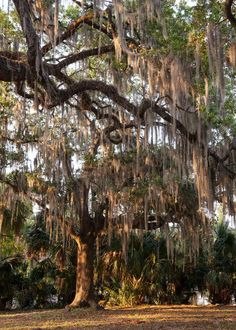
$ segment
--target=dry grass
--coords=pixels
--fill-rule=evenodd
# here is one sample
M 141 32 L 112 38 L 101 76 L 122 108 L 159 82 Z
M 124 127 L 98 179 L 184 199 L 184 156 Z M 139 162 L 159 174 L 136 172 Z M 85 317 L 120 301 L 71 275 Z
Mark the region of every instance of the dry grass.
M 94 311 L 90 309 L 84 309 L 68 311 L 62 309 L 19 312 L 8 312 L 0 313 L 0 329 L 13 330 L 36 330 L 47 329 L 51 330 L 92 329 L 118 330 L 123 329 L 168 330 L 176 329 L 181 330 L 183 329 L 188 330 L 196 329 L 201 330 L 225 330 L 229 329 L 236 330 L 236 307 L 230 306 L 225 307 L 219 306 L 196 307 L 192 306 L 141 306 L 134 308 L 122 308 L 107 309 L 103 311 Z

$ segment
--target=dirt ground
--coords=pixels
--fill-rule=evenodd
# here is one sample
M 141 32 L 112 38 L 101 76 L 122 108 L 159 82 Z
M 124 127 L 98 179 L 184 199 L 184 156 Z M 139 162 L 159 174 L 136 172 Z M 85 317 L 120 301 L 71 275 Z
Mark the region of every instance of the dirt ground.
M 111 330 L 130 329 L 161 330 L 183 330 L 181 329 L 190 330 L 194 329 L 203 330 L 225 330 L 229 329 L 236 330 L 236 306 L 207 306 L 203 307 L 193 306 L 172 306 L 141 306 L 133 308 L 110 308 L 102 311 L 98 311 L 87 309 L 67 311 L 64 309 L 28 311 L 26 312 L 4 312 L 0 313 L 0 329 L 17 330 L 39 330 L 43 329 L 58 330 L 84 329 L 88 330 L 97 329 Z

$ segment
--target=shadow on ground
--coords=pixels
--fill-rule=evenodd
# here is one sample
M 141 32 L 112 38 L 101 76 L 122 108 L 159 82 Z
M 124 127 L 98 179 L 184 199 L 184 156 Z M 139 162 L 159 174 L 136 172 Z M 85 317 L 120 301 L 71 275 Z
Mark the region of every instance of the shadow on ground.
M 121 329 L 170 330 L 174 329 L 183 330 L 189 330 L 193 329 L 206 330 L 225 330 L 229 329 L 236 330 L 236 306 L 206 306 L 202 307 L 194 306 L 145 306 L 134 308 L 118 308 L 108 309 L 101 311 L 96 311 L 89 309 L 80 309 L 69 311 L 62 309 L 40 310 L 23 312 L 8 312 L 0 313 L 0 329 L 9 330 L 57 330 L 86 329 L 90 330 L 94 329 L 115 330 Z

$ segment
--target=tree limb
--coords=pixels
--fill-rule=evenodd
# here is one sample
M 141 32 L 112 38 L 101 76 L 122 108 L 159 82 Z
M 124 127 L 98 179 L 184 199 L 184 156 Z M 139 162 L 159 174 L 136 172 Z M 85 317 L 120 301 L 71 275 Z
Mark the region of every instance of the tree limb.
M 25 81 L 29 76 L 30 78 L 30 73 L 29 69 L 24 63 L 5 57 L 0 54 L 0 80 L 3 81 L 7 82 L 16 81 Z
M 29 4 L 27 0 L 13 0 L 16 10 L 17 10 L 23 32 L 25 36 L 28 48 L 27 53 L 28 63 L 31 69 L 35 74 L 38 70 L 37 66 L 40 66 L 41 59 L 41 55 L 39 43 L 39 38 L 33 26 L 30 14 L 30 8 Z
M 114 51 L 114 45 L 109 45 L 105 46 L 102 46 L 98 48 L 91 49 L 82 51 L 80 53 L 74 54 L 71 55 L 66 58 L 54 66 L 54 70 L 60 70 L 69 65 L 78 61 L 80 61 L 86 59 L 86 58 L 91 56 L 100 55 L 110 52 Z
M 76 20 L 74 21 L 68 26 L 66 31 L 62 34 L 57 37 L 55 41 L 55 46 L 57 46 L 58 45 L 65 40 L 73 36 L 79 27 L 88 21 L 90 22 L 94 17 L 94 13 L 92 12 L 89 13 L 84 15 L 80 17 Z M 52 43 L 53 42 L 50 42 L 43 46 L 41 50 L 42 52 L 42 56 L 43 56 L 53 48 L 54 46 Z

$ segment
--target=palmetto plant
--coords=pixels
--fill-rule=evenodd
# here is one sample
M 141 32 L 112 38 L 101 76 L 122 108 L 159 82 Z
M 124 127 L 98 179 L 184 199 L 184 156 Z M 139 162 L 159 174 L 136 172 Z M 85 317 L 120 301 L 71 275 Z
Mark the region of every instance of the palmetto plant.
M 174 302 L 181 301 L 183 292 L 186 287 L 187 281 L 182 282 L 182 286 L 179 290 L 179 297 L 177 297 L 176 292 L 183 276 L 182 263 L 180 267 L 167 258 L 167 251 L 165 239 L 160 234 L 156 235 L 149 233 L 141 239 L 136 235 L 131 236 L 128 253 L 127 264 L 125 261 L 120 250 L 116 246 L 116 250 L 108 250 L 103 251 L 100 261 L 97 267 L 97 282 L 103 289 L 104 298 L 111 304 L 124 305 L 131 305 L 143 303 L 155 303 Z
M 22 264 L 22 256 L 17 255 L 15 256 L 8 257 L 1 259 L 0 260 L 0 310 L 2 310 L 6 308 L 6 304 L 11 302 L 13 297 L 15 293 L 19 288 L 22 280 L 22 278 L 19 271 L 19 268 Z
M 5 309 L 7 303 L 11 304 L 12 298 L 15 297 L 22 287 L 23 279 L 23 271 L 25 267 L 25 264 L 23 256 L 25 245 L 24 241 L 21 236 L 23 228 L 27 218 L 30 214 L 31 210 L 30 204 L 25 202 L 17 197 L 11 205 L 6 205 L 2 202 L 0 211 L 1 213 L 0 248 L 0 309 Z M 17 239 L 12 236 L 14 233 L 17 237 Z
M 235 295 L 236 291 L 236 236 L 234 231 L 230 229 L 227 223 L 220 222 L 217 226 L 215 231 L 216 237 L 213 247 L 212 259 L 210 263 L 210 269 L 211 269 L 207 275 L 206 280 L 208 289 L 209 289 L 211 301 L 214 303 L 229 303 L 232 294 Z
M 97 266 L 96 281 L 100 288 L 106 301 L 112 304 L 120 305 L 129 305 L 138 304 L 146 302 L 151 303 L 187 303 L 196 288 L 203 293 L 208 290 L 210 294 L 210 300 L 214 303 L 229 303 L 231 294 L 234 294 L 236 289 L 236 236 L 233 230 L 229 229 L 227 224 L 220 224 L 216 227 L 215 234 L 215 239 L 213 236 L 211 243 L 202 240 L 198 255 L 195 261 L 190 262 L 184 254 L 178 242 L 174 244 L 174 259 L 168 258 L 167 253 L 166 241 L 161 234 L 147 234 L 141 239 L 136 235 L 131 235 L 128 253 L 127 262 L 126 264 L 121 251 L 121 246 L 117 245 L 117 241 L 113 241 L 109 249 L 108 245 L 102 252 Z

